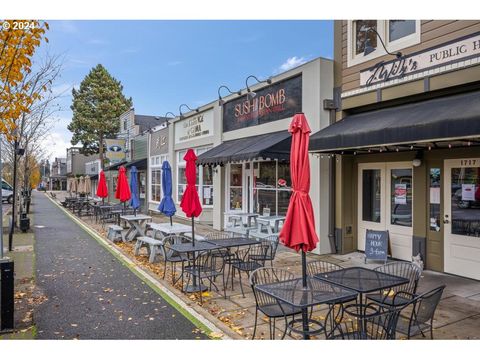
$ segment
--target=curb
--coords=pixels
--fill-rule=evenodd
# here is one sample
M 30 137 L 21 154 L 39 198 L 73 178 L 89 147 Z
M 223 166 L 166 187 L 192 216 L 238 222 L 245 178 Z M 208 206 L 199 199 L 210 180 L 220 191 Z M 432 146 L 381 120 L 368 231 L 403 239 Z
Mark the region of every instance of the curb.
M 47 195 L 44 195 L 68 216 L 73 221 L 77 224 L 120 261 L 131 271 L 138 277 L 148 285 L 165 300 L 195 325 L 205 331 L 208 337 L 210 333 L 214 332 L 223 334 L 222 340 L 228 340 L 232 339 L 214 324 L 189 306 L 181 299 L 152 276 L 138 266 L 128 257 L 102 237 L 94 230 L 90 228 L 80 220 L 71 214 L 59 204 Z

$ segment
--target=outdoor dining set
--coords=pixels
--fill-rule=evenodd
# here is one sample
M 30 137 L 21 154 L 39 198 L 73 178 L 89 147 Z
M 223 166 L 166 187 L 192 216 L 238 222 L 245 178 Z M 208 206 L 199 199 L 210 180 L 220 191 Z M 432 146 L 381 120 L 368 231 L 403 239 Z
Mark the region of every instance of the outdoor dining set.
M 401 332 L 408 338 L 428 331 L 433 339 L 432 320 L 445 286 L 441 286 L 421 294 L 416 293 L 422 270 L 415 264 L 401 261 L 390 262 L 373 269 L 358 267 L 345 268 L 322 260 L 307 262 L 306 253 L 315 249 L 319 241 L 315 229 L 313 211 L 309 194 L 309 178 L 308 141 L 310 129 L 303 113 L 294 115 L 289 130 L 292 134 L 290 161 L 292 192 L 286 216 L 236 212 L 227 212 L 225 231 L 210 232 L 202 235 L 195 232 L 194 218 L 201 214 L 202 209 L 196 188 L 196 154 L 191 148 L 185 153 L 187 185 L 180 204 L 184 216 L 192 221 L 190 226 L 172 221 L 176 209 L 172 196 L 171 168 L 166 160 L 162 165 L 162 199 L 157 210 L 171 219 L 167 223 L 154 223 L 151 216 L 137 213 L 139 207 L 135 169 L 131 169 L 130 192 L 124 168 L 120 167 L 115 197 L 123 204 L 111 205 L 95 200 L 66 199 L 64 205 L 81 215 L 91 208 L 89 215 L 104 225 L 109 222 L 107 237 L 113 241 L 135 242 L 134 254 L 139 255 L 142 248 L 146 248 L 150 262 L 162 261 L 164 279 L 169 265 L 173 286 L 179 282 L 183 293 L 198 293 L 202 305 L 205 290 L 214 288 L 226 298 L 228 288 L 233 289 L 237 281 L 244 298 L 245 292 L 242 277 L 250 283 L 256 305 L 253 339 L 256 335 L 259 313 L 268 318 L 270 338 L 275 338 L 276 320 L 284 320 L 282 339 L 288 334 L 300 334 L 302 338 L 321 337 L 328 339 L 396 339 Z M 301 277 L 282 267 L 275 267 L 275 258 L 280 244 L 301 254 Z M 103 199 L 107 195 L 104 175 L 100 172 L 97 196 Z M 121 219 L 128 225 L 127 231 L 120 225 Z M 314 316 L 322 310 L 322 316 Z

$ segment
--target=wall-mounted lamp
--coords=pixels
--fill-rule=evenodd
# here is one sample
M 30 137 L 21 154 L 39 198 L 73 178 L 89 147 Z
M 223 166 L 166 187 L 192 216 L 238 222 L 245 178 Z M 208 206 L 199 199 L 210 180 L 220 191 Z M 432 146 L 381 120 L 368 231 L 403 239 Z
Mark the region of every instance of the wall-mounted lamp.
M 169 120 L 168 117 L 169 114 L 172 115 L 173 118 L 175 118 L 178 116 L 176 115 L 175 114 L 171 112 L 167 112 L 164 117 L 166 120 L 165 119 L 167 127 L 172 124 L 170 122 Z
M 220 94 L 220 90 L 223 88 L 227 89 L 227 90 L 230 94 L 234 94 L 241 95 L 241 90 L 239 90 L 235 92 L 231 91 L 227 86 L 223 85 L 222 85 L 217 89 L 219 101 L 219 106 L 221 106 L 225 103 L 224 102 Z
M 365 39 L 364 56 L 366 56 L 374 51 L 375 51 L 376 48 L 372 46 L 369 37 L 368 39 L 368 34 L 370 31 L 375 33 L 380 41 L 387 54 L 398 57 L 397 58 L 397 59 L 402 57 L 403 56 L 401 52 L 392 53 L 388 51 L 380 35 L 374 28 L 370 27 L 362 26 L 359 31 L 365 32 Z
M 197 112 L 197 113 L 199 112 L 199 108 L 194 109 L 190 108 L 187 104 L 181 104 L 179 107 L 179 113 L 180 115 L 179 116 L 181 120 L 183 118 L 183 114 L 181 110 L 184 105 L 188 110 Z
M 423 153 L 422 151 L 417 151 L 415 157 L 412 162 L 412 164 L 414 167 L 418 167 L 421 166 L 422 163 Z
M 249 88 L 248 82 L 249 78 L 254 78 L 258 83 L 262 83 L 266 82 L 267 84 L 271 84 L 272 82 L 271 78 L 269 78 L 266 80 L 260 81 L 257 77 L 253 75 L 249 75 L 246 79 L 245 82 L 247 90 L 247 95 L 251 97 L 249 98 L 254 98 L 256 95 L 256 93 Z

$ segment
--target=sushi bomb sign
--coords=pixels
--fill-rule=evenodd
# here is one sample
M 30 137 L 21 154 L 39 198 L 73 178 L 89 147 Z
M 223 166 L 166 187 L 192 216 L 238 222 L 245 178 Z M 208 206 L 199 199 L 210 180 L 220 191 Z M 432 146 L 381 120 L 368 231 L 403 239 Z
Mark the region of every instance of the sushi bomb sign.
M 213 135 L 213 110 L 209 110 L 204 112 L 179 121 L 175 122 L 175 143 L 180 143 L 203 138 L 208 137 Z
M 255 96 L 245 95 L 228 102 L 223 105 L 223 131 L 226 132 L 270 122 L 291 117 L 296 113 L 302 111 L 302 75 L 298 75 L 255 91 Z

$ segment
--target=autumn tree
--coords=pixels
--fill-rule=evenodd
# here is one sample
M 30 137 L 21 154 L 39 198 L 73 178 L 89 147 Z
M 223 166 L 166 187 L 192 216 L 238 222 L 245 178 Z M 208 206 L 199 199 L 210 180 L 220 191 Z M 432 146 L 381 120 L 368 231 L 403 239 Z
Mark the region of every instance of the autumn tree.
M 74 146 L 80 142 L 83 144 L 82 153 L 86 155 L 99 153 L 101 161 L 102 167 L 104 162 L 104 152 L 103 145 L 104 139 L 115 137 L 119 130 L 119 116 L 126 111 L 132 106 L 132 98 L 126 98 L 123 94 L 123 87 L 120 82 L 110 75 L 108 71 L 100 64 L 91 70 L 81 83 L 79 90 L 72 89 L 73 102 L 71 108 L 73 111 L 73 118 L 68 128 L 73 134 L 71 142 Z
M 36 92 L 31 92 L 28 82 L 22 86 L 18 86 L 29 72 L 32 64 L 31 59 L 36 49 L 40 44 L 46 29 L 48 29 L 48 24 L 44 22 L 28 20 L 0 20 L 3 25 L 3 29 L 0 32 L 0 132 L 11 138 L 16 127 L 16 122 L 24 112 L 28 112 L 28 108 L 32 102 L 39 98 L 40 94 Z

